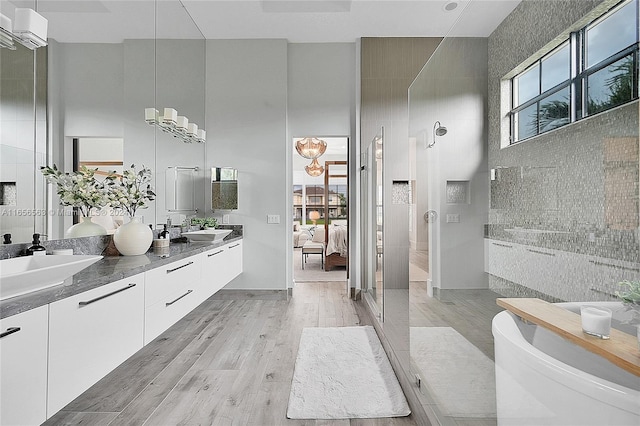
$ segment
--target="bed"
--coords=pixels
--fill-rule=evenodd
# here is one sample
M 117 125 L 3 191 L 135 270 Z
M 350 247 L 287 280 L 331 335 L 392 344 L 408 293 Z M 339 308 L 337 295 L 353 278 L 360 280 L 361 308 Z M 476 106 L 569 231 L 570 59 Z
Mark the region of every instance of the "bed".
M 333 224 L 328 227 L 328 237 L 325 250 L 325 271 L 329 271 L 338 266 L 346 266 L 348 257 L 347 230 L 347 226 L 343 225 L 337 225 Z

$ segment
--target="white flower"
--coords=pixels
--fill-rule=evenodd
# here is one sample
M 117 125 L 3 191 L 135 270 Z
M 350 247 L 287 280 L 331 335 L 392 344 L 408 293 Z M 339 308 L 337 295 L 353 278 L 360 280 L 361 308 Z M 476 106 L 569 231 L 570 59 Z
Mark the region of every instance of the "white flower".
M 121 208 L 127 212 L 133 218 L 138 208 L 147 208 L 147 202 L 155 200 L 155 194 L 152 189 L 150 184 L 151 180 L 151 170 L 143 166 L 139 172 L 135 172 L 135 165 L 131 165 L 130 169 L 124 171 L 120 179 L 114 177 L 108 177 L 108 182 L 106 186 L 108 190 L 108 200 L 111 206 L 115 208 Z
M 95 179 L 95 173 L 97 169 L 90 169 L 84 166 L 72 174 L 66 174 L 57 169 L 55 163 L 52 167 L 43 167 L 41 170 L 44 176 L 48 181 L 57 185 L 57 193 L 60 198 L 61 205 L 66 206 L 70 206 L 79 208 L 83 216 L 87 216 L 92 208 L 100 208 L 108 204 L 108 199 L 105 188 L 105 183 Z

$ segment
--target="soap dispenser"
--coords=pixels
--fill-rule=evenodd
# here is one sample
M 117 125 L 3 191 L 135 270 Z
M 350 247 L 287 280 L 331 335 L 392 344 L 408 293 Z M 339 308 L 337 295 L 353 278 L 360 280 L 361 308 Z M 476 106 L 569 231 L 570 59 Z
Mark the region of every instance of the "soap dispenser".
M 41 245 L 40 244 L 40 234 L 36 233 L 34 235 L 33 233 L 33 238 L 32 245 L 26 249 L 26 254 L 29 255 L 46 255 L 46 248 Z
M 159 238 L 162 239 L 169 239 L 170 234 L 167 228 L 167 224 L 164 224 L 164 228 L 162 232 L 159 233 Z

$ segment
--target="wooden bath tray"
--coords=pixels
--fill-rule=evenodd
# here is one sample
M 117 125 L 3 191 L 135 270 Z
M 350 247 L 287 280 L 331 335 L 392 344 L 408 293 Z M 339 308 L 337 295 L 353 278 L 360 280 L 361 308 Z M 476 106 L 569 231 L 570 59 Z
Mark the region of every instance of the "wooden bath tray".
M 637 337 L 612 328 L 609 341 L 585 334 L 582 330 L 580 315 L 537 298 L 497 298 L 497 304 L 525 320 L 543 327 L 580 346 L 607 359 L 614 364 L 637 376 L 640 376 L 640 351 L 638 347 Z

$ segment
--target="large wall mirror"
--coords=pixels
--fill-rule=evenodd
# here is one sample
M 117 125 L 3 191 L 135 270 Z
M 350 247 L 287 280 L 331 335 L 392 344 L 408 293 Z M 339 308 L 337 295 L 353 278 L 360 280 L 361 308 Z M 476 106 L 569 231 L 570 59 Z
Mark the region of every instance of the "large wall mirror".
M 2 95 L 1 115 L 2 125 L 2 209 L 1 234 L 11 233 L 15 244 L 28 242 L 35 231 L 47 235 L 47 239 L 60 239 L 73 221 L 70 208 L 60 210 L 54 190 L 49 192 L 39 169 L 44 164 L 56 164 L 61 170 L 72 171 L 78 160 L 73 148 L 81 140 L 122 140 L 123 167 L 143 165 L 152 169 L 157 199 L 149 208 L 138 212 L 153 227 L 166 222 L 165 177 L 167 167 L 189 166 L 204 170 L 204 144 L 185 142 L 145 122 L 145 108 L 173 108 L 203 128 L 205 116 L 205 39 L 178 0 L 109 1 L 82 2 L 82 7 L 65 2 L 7 0 L 2 2 L 1 14 L 11 17 L 18 6 L 32 8 L 48 19 L 48 47 L 31 51 L 20 46 L 15 50 L 1 49 Z M 204 174 L 196 181 L 197 210 L 204 209 Z M 98 164 L 102 161 L 98 156 L 87 161 Z M 7 128 L 12 128 L 11 137 L 5 136 Z
M 46 164 L 46 124 L 45 120 L 47 83 L 46 78 L 47 51 L 43 49 L 31 50 L 18 43 L 13 43 L 13 48 L 0 48 L 0 129 L 0 195 L 0 225 L 2 234 L 11 233 L 15 241 L 23 241 L 32 236 L 34 230 L 45 230 L 46 223 L 43 181 L 35 178 L 34 167 Z M 0 13 L 12 19 L 14 7 L 9 7 L 9 2 L 1 1 L 0 6 Z M 35 1 L 22 1 L 20 7 L 35 8 Z

